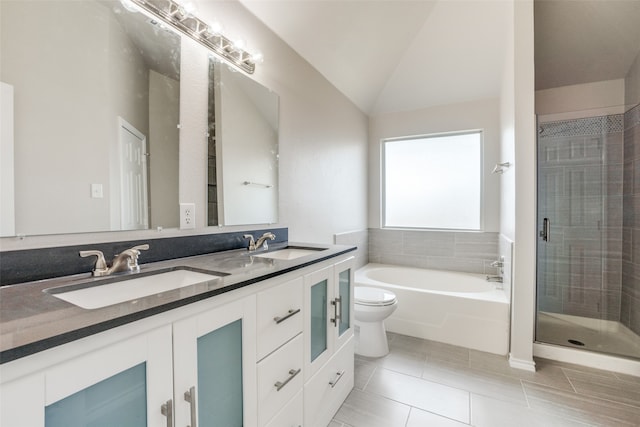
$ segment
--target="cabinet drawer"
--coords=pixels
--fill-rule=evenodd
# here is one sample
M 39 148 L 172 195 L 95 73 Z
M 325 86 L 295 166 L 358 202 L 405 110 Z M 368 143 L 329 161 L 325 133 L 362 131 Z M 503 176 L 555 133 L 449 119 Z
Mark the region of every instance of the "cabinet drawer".
M 303 327 L 303 279 L 299 278 L 259 293 L 257 297 L 257 358 L 260 360 L 277 348 L 301 332 Z
M 354 382 L 354 341 L 352 337 L 306 384 L 304 388 L 304 411 L 305 427 L 327 426 L 347 396 L 353 388 Z
M 265 427 L 302 427 L 303 423 L 303 394 L 301 389 L 296 396 L 284 406 L 284 407 Z
M 303 361 L 303 338 L 301 334 L 289 342 L 260 362 L 257 367 L 258 383 L 258 418 L 260 427 L 266 425 L 281 408 L 302 389 L 303 383 L 302 365 Z

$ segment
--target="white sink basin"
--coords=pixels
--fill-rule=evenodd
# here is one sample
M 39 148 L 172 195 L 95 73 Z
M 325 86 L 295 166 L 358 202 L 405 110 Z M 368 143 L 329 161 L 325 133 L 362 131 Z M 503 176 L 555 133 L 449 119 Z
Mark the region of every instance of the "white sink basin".
M 45 291 L 56 297 L 85 309 L 95 309 L 144 297 L 216 279 L 222 275 L 205 273 L 183 269 L 177 269 L 166 272 L 138 277 L 130 278 L 110 283 L 95 285 L 67 291 L 60 289 L 52 288 Z
M 291 260 L 312 254 L 314 254 L 320 251 L 325 249 L 323 248 L 317 248 L 319 249 L 311 248 L 287 248 L 271 252 L 267 252 L 256 255 L 251 255 L 257 257 L 274 259 L 285 260 Z

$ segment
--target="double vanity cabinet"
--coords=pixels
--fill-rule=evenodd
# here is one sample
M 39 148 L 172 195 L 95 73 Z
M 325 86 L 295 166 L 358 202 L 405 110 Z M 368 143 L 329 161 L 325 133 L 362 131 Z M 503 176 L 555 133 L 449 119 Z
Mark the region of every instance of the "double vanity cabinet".
M 3 427 L 112 426 L 204 427 L 208 426 L 325 427 L 353 387 L 354 375 L 353 310 L 353 257 L 346 253 L 297 268 L 245 286 L 150 316 L 23 357 L 0 365 L 0 423 Z

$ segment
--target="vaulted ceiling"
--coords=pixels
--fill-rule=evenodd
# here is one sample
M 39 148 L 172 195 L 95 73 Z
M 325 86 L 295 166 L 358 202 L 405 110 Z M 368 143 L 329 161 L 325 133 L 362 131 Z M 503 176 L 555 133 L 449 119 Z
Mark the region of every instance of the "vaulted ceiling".
M 263 22 L 321 73 L 364 112 L 371 115 L 409 110 L 499 96 L 508 46 L 507 37 L 512 21 L 512 7 L 505 0 L 238 0 L 252 13 Z M 640 48 L 640 0 L 535 0 L 536 56 L 536 89 L 624 77 Z
M 315 0 L 240 0 L 246 7 L 311 64 L 364 112 L 371 114 L 417 109 L 430 106 L 498 96 L 506 48 L 505 35 L 509 21 L 508 8 L 503 1 L 449 1 L 361 0 L 339 1 Z

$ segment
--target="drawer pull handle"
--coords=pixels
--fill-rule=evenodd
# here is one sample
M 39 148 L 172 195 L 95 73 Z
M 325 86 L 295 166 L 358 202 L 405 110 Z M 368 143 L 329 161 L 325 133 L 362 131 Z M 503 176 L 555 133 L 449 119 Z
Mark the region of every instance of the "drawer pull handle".
M 338 305 L 339 303 L 341 306 L 342 300 L 341 302 L 341 297 L 338 297 L 331 301 L 331 305 L 335 306 L 334 307 L 334 318 L 329 320 L 337 327 L 339 325 L 340 317 Z
M 283 317 L 274 317 L 274 319 L 273 320 L 277 323 L 275 324 L 279 324 L 284 321 L 293 316 L 301 311 L 300 309 L 290 309 L 287 314 Z
M 173 427 L 173 403 L 171 398 L 167 402 L 161 405 L 161 414 L 165 416 L 166 416 L 166 426 L 169 427 Z
M 290 376 L 283 382 L 278 381 L 273 385 L 275 386 L 277 391 L 279 391 L 285 386 L 296 376 L 301 372 L 301 368 L 296 370 L 292 369 L 288 372 Z
M 334 380 L 329 382 L 329 385 L 333 388 L 334 388 L 345 373 L 344 369 L 343 371 L 339 372 L 336 373 L 337 376 L 336 377 Z
M 185 391 L 184 396 L 184 400 L 190 403 L 190 415 L 191 423 L 189 427 L 197 427 L 197 423 L 196 400 L 196 395 L 195 386 L 191 386 L 189 390 Z

